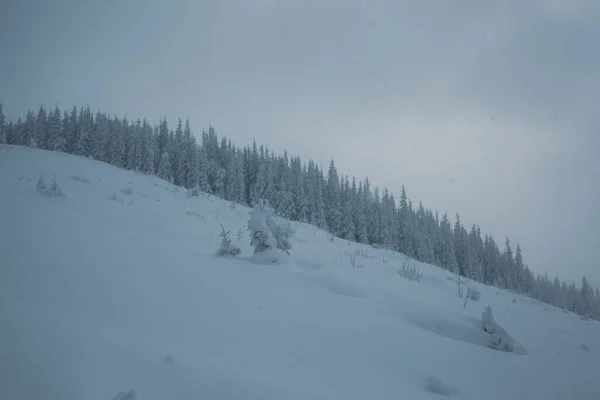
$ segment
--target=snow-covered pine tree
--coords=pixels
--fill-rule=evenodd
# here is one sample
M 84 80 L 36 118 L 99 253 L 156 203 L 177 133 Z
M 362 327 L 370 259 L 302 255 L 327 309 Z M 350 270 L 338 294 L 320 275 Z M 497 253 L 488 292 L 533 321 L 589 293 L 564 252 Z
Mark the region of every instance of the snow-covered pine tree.
M 457 212 L 453 234 L 455 253 L 458 271 L 461 276 L 472 278 L 472 272 L 470 262 L 470 257 L 468 243 L 468 234 L 461 223 L 459 214 Z
M 291 191 L 293 203 L 292 219 L 297 221 L 308 222 L 308 202 L 304 188 L 304 178 L 302 172 L 301 162 L 299 157 L 292 158 L 291 179 L 292 184 Z
M 66 141 L 63 135 L 62 128 L 61 113 L 57 105 L 54 110 L 50 112 L 47 118 L 45 129 L 46 129 L 46 149 L 53 151 L 66 151 Z
M 221 223 L 222 232 L 218 235 L 222 238 L 218 251 L 217 249 L 217 255 L 223 256 L 226 255 L 238 256 L 241 252 L 240 248 L 232 243 L 229 237 L 231 231 L 226 231 Z
M 397 218 L 395 201 L 392 194 L 388 190 L 387 188 L 384 188 L 384 193 L 382 199 L 382 209 L 381 232 L 381 246 L 387 249 L 396 250 L 397 246 L 395 238 L 396 229 L 396 220 Z M 411 246 L 407 255 L 411 257 L 414 253 L 412 250 L 412 241 Z
M 525 267 L 523 263 L 522 251 L 519 243 L 517 243 L 515 254 L 515 271 L 517 275 L 516 284 L 515 290 L 519 293 L 526 293 L 526 274 Z
M 355 240 L 355 229 L 352 216 L 352 205 L 350 195 L 350 190 L 347 176 L 342 179 L 341 190 L 341 204 L 340 208 L 342 212 L 340 229 L 339 236 L 344 239 L 349 240 Z
M 248 229 L 250 230 L 251 244 L 254 248 L 254 254 L 277 248 L 287 252 L 292 247 L 289 239 L 293 236 L 294 231 L 289 222 L 278 221 L 275 216 L 275 211 L 269 205 L 267 201 L 263 199 L 259 199 L 258 203 L 254 207 L 251 213 L 248 223 Z
M 513 280 L 514 278 L 515 262 L 513 257 L 513 253 L 511 248 L 509 239 L 506 237 L 505 245 L 505 249 L 501 259 L 500 268 L 500 272 L 502 279 L 502 283 L 504 284 L 504 288 L 511 290 L 515 289 Z
M 330 163 L 328 174 L 326 195 L 325 199 L 327 224 L 330 230 L 333 235 L 339 235 L 341 231 L 342 221 L 342 212 L 340 209 L 341 204 L 340 199 L 340 183 L 338 174 L 333 159 L 332 159 Z
M 229 157 L 228 165 L 226 170 L 225 187 L 225 199 L 231 201 L 235 201 L 237 196 L 236 179 L 236 162 L 235 157 Z
M 162 154 L 168 151 L 167 150 L 169 136 L 169 131 L 167 123 L 166 117 L 159 121 L 157 133 L 157 137 L 156 148 L 157 153 L 160 157 L 159 162 L 162 158 Z
M 37 129 L 35 116 L 33 112 L 29 111 L 26 116 L 25 120 L 22 125 L 21 131 L 22 133 L 23 139 L 20 144 L 33 148 L 38 148 L 38 143 L 36 137 L 37 136 L 36 129 Z
M 17 139 L 17 135 L 15 129 L 15 124 L 11 121 L 9 121 L 6 128 L 6 143 L 12 145 L 16 144 Z
M 225 198 L 226 178 L 226 170 L 215 163 L 213 163 L 210 169 L 212 172 L 212 192 L 219 197 Z
M 147 174 L 155 174 L 155 157 L 156 149 L 155 140 L 152 128 L 145 118 L 142 124 L 142 171 Z
M 169 158 L 169 153 L 167 152 L 163 152 L 161 158 L 159 162 L 159 167 L 157 173 L 158 177 L 167 181 L 172 182 L 172 178 L 171 173 L 172 173 L 172 169 Z
M 187 154 L 185 151 L 185 145 L 183 127 L 183 122 L 181 118 L 178 118 L 177 126 L 175 130 L 174 140 L 172 152 L 172 165 L 175 185 L 184 186 L 185 184 L 185 180 L 187 164 Z
M 327 220 L 326 215 L 326 207 L 324 199 L 324 194 L 326 186 L 322 171 L 317 167 L 315 169 L 315 203 L 314 201 L 315 209 L 315 216 L 316 226 L 324 230 L 328 230 Z
M 36 120 L 35 125 L 36 123 L 35 132 L 35 139 L 38 147 L 42 149 L 49 149 L 48 144 L 48 139 L 46 126 L 47 120 L 47 113 L 42 103 L 39 109 Z
M 73 106 L 71 112 L 68 116 L 69 119 L 68 124 L 68 128 L 64 134 L 66 141 L 67 152 L 74 155 L 75 150 L 75 146 L 77 138 L 77 134 L 79 129 L 78 122 L 78 112 L 76 106 Z M 63 123 L 63 129 L 65 126 Z
M 194 187 L 198 181 L 198 170 L 196 166 L 198 161 L 196 160 L 197 154 L 197 146 L 196 141 L 193 135 L 192 135 L 189 123 L 189 117 L 185 123 L 184 131 L 185 151 L 186 155 L 185 160 L 186 164 L 185 173 L 185 187 L 190 188 Z
M 355 223 L 356 241 L 359 243 L 368 244 L 369 242 L 367 227 L 366 211 L 367 207 L 365 203 L 365 196 L 363 190 L 362 182 L 359 182 L 359 185 L 354 204 L 354 209 L 353 213 L 355 216 Z
M 414 257 L 413 239 L 411 235 L 410 217 L 407 197 L 404 185 L 403 184 L 401 191 L 400 202 L 398 212 L 398 232 L 397 247 L 400 252 L 410 257 Z
M 475 224 L 473 224 L 467 240 L 468 241 L 469 257 L 469 262 L 471 274 L 470 278 L 474 280 L 479 282 L 483 282 L 483 247 L 481 241 L 481 247 L 480 244 L 481 239 L 480 237 L 477 228 Z
M 91 141 L 90 137 L 94 137 L 93 132 L 93 120 L 91 112 L 89 107 L 84 109 L 83 107 L 79 110 L 78 121 L 78 127 L 79 127 L 77 140 L 75 144 L 75 154 L 81 156 L 86 157 L 90 155 L 93 155 L 90 148 L 93 141 Z M 109 154 L 102 154 L 107 158 Z M 103 160 L 109 162 L 108 158 Z
M 458 273 L 458 268 L 456 260 L 454 245 L 453 234 L 452 228 L 449 221 L 446 213 L 445 212 L 440 223 L 440 248 L 441 250 L 440 259 L 442 267 L 454 273 Z
M 277 186 L 275 198 L 276 200 L 275 209 L 278 215 L 283 218 L 290 219 L 293 209 L 294 204 L 293 203 L 292 194 L 288 190 L 285 182 L 286 182 L 284 175 L 282 174 L 279 179 L 279 182 Z
M 244 165 L 241 153 L 237 153 L 239 154 L 235 157 L 235 174 L 234 178 L 236 191 L 235 192 L 235 197 L 234 201 L 240 204 L 246 204 L 246 190 L 245 186 Z
M 582 280 L 580 292 L 581 304 L 580 315 L 590 318 L 594 305 L 594 292 L 585 275 Z
M 198 163 L 197 164 L 198 184 L 201 190 L 207 193 L 212 193 L 210 184 L 209 179 L 209 164 L 208 157 L 206 151 L 206 149 L 203 145 L 197 152 Z

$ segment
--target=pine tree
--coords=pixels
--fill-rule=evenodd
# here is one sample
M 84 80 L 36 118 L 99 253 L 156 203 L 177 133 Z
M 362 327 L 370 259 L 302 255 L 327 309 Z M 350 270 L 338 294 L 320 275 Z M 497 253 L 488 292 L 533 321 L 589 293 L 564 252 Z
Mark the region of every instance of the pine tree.
M 456 216 L 456 220 L 454 228 L 454 244 L 456 259 L 458 270 L 460 275 L 465 277 L 472 278 L 472 272 L 470 262 L 470 257 L 468 245 L 468 236 L 466 231 L 461 224 L 459 215 L 457 212 Z
M 445 212 L 440 223 L 440 235 L 439 250 L 441 266 L 446 269 L 454 273 L 458 273 L 458 269 L 454 247 L 453 232 L 446 213 Z
M 6 143 L 12 145 L 16 144 L 17 139 L 17 135 L 15 131 L 15 126 L 12 121 L 9 121 L 8 125 L 6 129 Z
M 343 181 L 341 196 L 341 206 L 342 214 L 341 225 L 339 235 L 342 238 L 348 240 L 355 240 L 355 228 L 352 217 L 352 205 L 348 179 L 347 175 Z
M 35 137 L 35 141 L 38 147 L 42 149 L 49 149 L 48 142 L 47 129 L 46 131 L 47 116 L 45 108 L 41 104 L 36 119 L 36 125 L 34 137 Z
M 324 230 L 328 230 L 326 211 L 326 207 L 324 199 L 325 186 L 326 186 L 322 171 L 315 167 L 315 200 L 314 204 L 315 208 L 314 212 L 315 214 L 315 220 L 316 226 Z
M 305 191 L 304 178 L 302 172 L 302 168 L 300 158 L 296 158 L 292 159 L 292 167 L 291 171 L 292 177 L 292 185 L 291 190 L 294 206 L 292 216 L 293 220 L 304 222 L 308 222 L 308 202 Z
M 402 186 L 400 201 L 398 212 L 398 227 L 397 246 L 399 251 L 412 258 L 415 254 L 411 229 L 409 209 L 406 192 L 404 186 Z
M 130 170 L 138 171 L 142 170 L 143 162 L 142 133 L 143 133 L 141 120 L 137 119 L 134 125 L 129 126 L 127 138 L 125 138 L 127 151 L 126 163 L 125 167 Z
M 187 163 L 187 153 L 185 152 L 185 148 L 183 128 L 183 122 L 179 117 L 175 131 L 171 163 L 172 162 L 174 181 L 175 185 L 184 186 L 185 182 Z
M 276 199 L 275 209 L 278 215 L 283 218 L 290 219 L 294 206 L 291 192 L 288 191 L 287 188 L 284 175 L 281 175 L 280 178 L 279 183 L 277 186 L 275 199 Z
M 169 132 L 166 117 L 160 121 L 158 128 L 157 140 L 156 144 L 157 146 L 156 151 L 157 149 L 157 154 L 161 155 L 162 160 L 162 154 L 168 151 L 167 148 L 169 137 Z
M 338 174 L 333 160 L 332 159 L 329 168 L 327 183 L 327 195 L 325 200 L 326 208 L 326 215 L 327 221 L 326 221 L 331 233 L 335 235 L 339 235 L 341 231 L 342 221 L 342 213 L 340 209 L 340 184 Z
M 196 158 L 197 154 L 197 145 L 194 137 L 191 133 L 191 131 L 189 123 L 189 119 L 186 119 L 184 130 L 184 139 L 185 145 L 184 149 L 185 153 L 185 161 L 186 165 L 185 170 L 185 187 L 190 188 L 194 187 L 198 181 L 198 169 L 196 168 L 197 162 Z
M 225 194 L 225 199 L 232 201 L 239 201 L 239 194 L 241 189 L 243 189 L 243 182 L 240 182 L 238 174 L 238 155 L 230 156 L 228 163 L 229 163 L 228 167 L 226 171 Z
M 23 134 L 23 140 L 22 144 L 32 148 L 38 148 L 38 142 L 36 138 L 37 136 L 37 128 L 35 116 L 33 112 L 29 111 L 26 116 L 25 121 L 22 128 Z
M 522 252 L 519 242 L 517 244 L 515 256 L 515 271 L 517 275 L 515 281 L 516 285 L 515 289 L 520 293 L 526 293 L 526 284 L 525 286 L 526 279 L 525 268 L 523 263 Z
M 89 108 L 85 109 L 81 108 L 79 112 L 79 116 L 78 121 L 79 130 L 76 144 L 75 145 L 74 153 L 77 155 L 86 157 L 92 154 L 91 143 L 90 137 L 92 134 L 93 127 L 93 123 L 91 115 Z
M 46 149 L 53 151 L 64 151 L 66 148 L 66 144 L 62 135 L 62 127 L 61 114 L 58 105 L 53 112 L 52 110 L 47 117 L 45 128 L 45 143 Z
M 511 248 L 509 239 L 507 237 L 505 243 L 505 248 L 504 252 L 502 256 L 502 262 L 500 268 L 500 272 L 502 279 L 503 287 L 510 290 L 514 289 L 514 285 L 513 281 L 514 277 L 515 263 L 513 256 L 513 253 Z
M 167 181 L 172 182 L 172 167 L 169 158 L 169 153 L 167 152 L 163 152 L 161 158 L 159 162 L 159 167 L 157 173 L 159 178 L 163 179 Z
M 156 170 L 155 169 L 155 158 L 156 148 L 155 139 L 153 133 L 152 128 L 145 118 L 142 124 L 142 171 L 147 174 L 154 174 Z
M 79 130 L 78 119 L 78 114 L 76 106 L 73 106 L 71 113 L 69 114 L 69 118 L 68 129 L 66 130 L 64 135 L 66 140 L 67 152 L 71 154 L 75 154 L 75 149 Z
M 580 291 L 581 305 L 580 310 L 580 315 L 587 317 L 589 317 L 593 309 L 594 297 L 594 292 L 585 275 L 582 279 L 582 282 Z
M 209 179 L 209 164 L 208 157 L 206 153 L 206 149 L 203 145 L 198 152 L 198 173 L 197 171 L 198 179 L 198 184 L 201 190 L 207 193 L 212 193 L 210 184 Z
M 355 223 L 356 235 L 355 240 L 359 243 L 368 244 L 369 242 L 367 227 L 367 222 L 365 213 L 366 211 L 365 196 L 363 190 L 362 182 L 359 182 L 359 185 L 353 205 L 353 214 L 355 217 Z M 353 186 L 355 185 L 354 178 L 353 180 Z

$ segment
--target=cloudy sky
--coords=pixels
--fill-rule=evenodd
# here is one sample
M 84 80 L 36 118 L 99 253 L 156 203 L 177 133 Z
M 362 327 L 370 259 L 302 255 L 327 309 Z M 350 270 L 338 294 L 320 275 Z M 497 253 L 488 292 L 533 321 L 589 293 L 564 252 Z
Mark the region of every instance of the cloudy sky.
M 476 222 L 502 242 L 505 235 L 522 244 L 527 264 L 536 271 L 579 282 L 582 273 L 600 286 L 600 96 L 600 2 L 580 0 L 435 1 L 365 0 L 256 0 L 164 1 L 148 0 L 6 0 L 0 13 L 0 93 L 8 116 L 14 118 L 41 104 L 70 108 L 74 103 L 133 118 L 146 116 L 151 120 L 189 116 L 196 133 L 213 123 L 218 133 L 232 138 L 237 144 L 249 144 L 254 137 L 276 151 L 286 150 L 326 165 L 333 156 L 341 172 L 371 179 L 373 183 L 398 193 L 403 183 L 412 199 L 452 216 L 458 212 L 466 225 Z

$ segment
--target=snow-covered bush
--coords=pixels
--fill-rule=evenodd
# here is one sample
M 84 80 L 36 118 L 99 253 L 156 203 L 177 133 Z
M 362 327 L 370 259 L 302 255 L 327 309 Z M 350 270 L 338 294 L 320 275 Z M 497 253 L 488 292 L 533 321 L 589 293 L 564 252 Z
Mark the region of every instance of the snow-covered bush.
M 353 253 L 347 252 L 345 253 L 351 266 L 354 268 L 364 268 L 364 264 L 358 262 L 356 258 L 358 254 L 355 252 Z
M 121 189 L 121 193 L 125 195 L 132 195 L 133 191 L 132 187 L 128 186 Z
M 223 225 L 221 225 L 222 231 L 219 235 L 222 239 L 219 249 L 217 250 L 217 254 L 222 256 L 227 255 L 237 256 L 241 253 L 241 249 L 237 246 L 231 243 L 231 241 L 229 238 L 230 231 L 225 231 Z
M 70 177 L 72 178 L 71 179 L 78 182 L 83 183 L 90 183 L 90 182 L 87 178 L 75 175 Z
M 493 349 L 508 352 L 515 352 L 515 343 L 511 336 L 496 322 L 493 316 L 491 306 L 486 306 L 484 311 L 482 314 L 482 327 L 485 332 L 489 333 L 491 337 L 488 346 Z
M 48 188 L 41 174 L 35 189 L 49 196 L 65 197 L 64 193 L 58 184 L 54 175 L 53 180 Z
M 480 293 L 477 289 L 473 288 L 468 288 L 467 293 L 467 298 L 473 301 L 479 301 L 480 299 L 481 294 Z
M 41 191 L 45 191 L 47 188 L 46 184 L 42 175 L 41 174 L 37 184 L 36 189 L 37 190 Z
M 199 196 L 201 192 L 199 185 L 196 185 L 196 186 L 189 189 L 188 190 L 186 193 L 187 197 L 199 197 Z
M 188 211 L 187 210 L 186 215 L 191 216 L 199 217 L 200 219 L 205 220 L 205 219 L 204 215 L 198 212 L 192 211 Z
M 290 223 L 279 220 L 275 215 L 274 211 L 268 204 L 266 200 L 260 199 L 254 207 L 251 213 L 248 223 L 248 227 L 250 231 L 251 240 L 251 244 L 254 248 L 254 254 L 276 248 L 287 252 L 292 247 L 290 241 L 295 232 Z
M 58 184 L 56 180 L 56 178 L 54 175 L 50 188 L 53 194 L 56 196 L 64 197 L 64 194 Z
M 115 201 L 120 203 L 124 203 L 124 200 L 118 197 L 116 193 L 116 192 L 111 195 L 112 196 L 107 197 L 107 200 L 111 201 Z
M 420 282 L 421 278 L 422 280 L 423 275 L 418 268 L 414 265 L 409 265 L 405 263 L 399 271 L 399 275 L 404 278 L 408 279 L 412 281 Z

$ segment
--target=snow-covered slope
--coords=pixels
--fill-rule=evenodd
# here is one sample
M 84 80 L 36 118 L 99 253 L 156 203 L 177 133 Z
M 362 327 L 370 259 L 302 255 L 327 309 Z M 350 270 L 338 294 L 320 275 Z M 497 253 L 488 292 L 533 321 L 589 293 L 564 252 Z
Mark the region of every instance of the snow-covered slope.
M 436 399 L 443 393 L 465 399 L 600 399 L 600 324 L 517 295 L 474 283 L 468 285 L 481 291 L 481 301 L 466 303 L 457 297 L 454 276 L 432 265 L 416 264 L 424 275 L 420 283 L 399 277 L 398 270 L 409 261 L 401 254 L 335 239 L 309 225 L 297 224 L 290 261 L 276 265 L 254 261 L 246 229 L 249 210 L 210 196 L 186 197 L 186 192 L 156 178 L 117 169 L 106 164 L 72 156 L 12 146 L 0 146 L 0 399 L 112 399 L 119 392 L 134 390 L 139 400 L 190 399 Z M 481 315 L 488 304 L 497 322 L 514 338 L 519 352 L 509 353 L 489 349 L 490 337 L 481 327 Z M 215 257 L 221 224 L 232 233 L 232 238 L 243 250 L 238 260 Z M 41 173 L 49 185 L 54 174 L 66 197 L 54 197 L 35 190 Z M 351 256 L 364 268 L 352 267 Z

